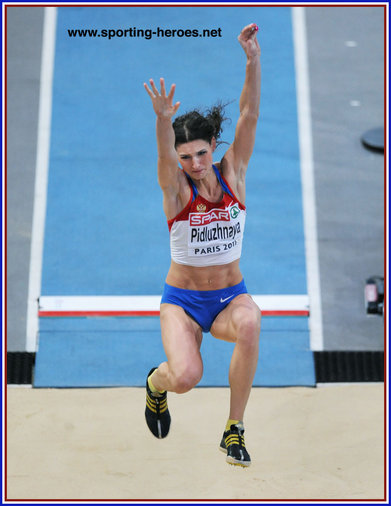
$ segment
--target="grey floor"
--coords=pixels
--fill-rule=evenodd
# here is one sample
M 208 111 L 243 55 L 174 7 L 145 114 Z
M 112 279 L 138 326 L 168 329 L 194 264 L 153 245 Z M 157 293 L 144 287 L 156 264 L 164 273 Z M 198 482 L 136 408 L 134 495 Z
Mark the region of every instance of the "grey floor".
M 43 7 L 6 7 L 7 23 L 7 144 L 7 318 L 7 341 L 8 351 L 25 351 L 27 303 L 31 238 L 36 155 L 41 54 L 43 21 Z
M 360 140 L 362 134 L 369 129 L 383 125 L 384 47 L 383 34 L 385 10 L 381 7 L 318 7 L 306 8 L 311 97 L 320 274 L 324 338 L 324 349 L 329 350 L 382 350 L 384 345 L 383 317 L 366 317 L 364 309 L 364 286 L 367 276 L 384 274 L 384 157 L 363 147 Z M 38 7 L 7 7 L 7 277 L 7 351 L 25 351 L 27 299 L 35 167 L 43 9 Z
M 383 125 L 384 111 L 384 70 L 383 7 L 317 7 L 306 9 L 312 116 L 317 214 L 317 224 L 324 339 L 325 350 L 382 350 L 384 342 L 383 321 L 381 317 L 367 317 L 364 311 L 364 287 L 366 278 L 375 274 L 384 275 L 384 263 L 384 155 L 366 150 L 361 143 L 361 135 L 368 130 Z

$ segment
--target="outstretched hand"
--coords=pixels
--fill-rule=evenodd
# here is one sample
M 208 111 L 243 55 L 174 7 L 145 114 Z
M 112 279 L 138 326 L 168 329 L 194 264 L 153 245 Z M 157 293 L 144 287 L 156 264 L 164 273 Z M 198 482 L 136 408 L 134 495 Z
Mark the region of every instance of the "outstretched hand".
M 254 23 L 253 23 L 243 28 L 241 32 L 238 37 L 238 40 L 245 52 L 248 58 L 256 56 L 259 56 L 261 51 L 258 41 L 256 37 L 258 30 L 258 26 Z
M 157 116 L 166 118 L 170 118 L 175 115 L 180 105 L 180 102 L 176 102 L 173 106 L 173 99 L 175 91 L 175 84 L 172 84 L 168 95 L 166 95 L 165 83 L 163 78 L 160 78 L 160 94 L 154 83 L 153 79 L 150 79 L 149 81 L 152 91 L 145 82 L 144 87 L 151 99 L 154 110 Z

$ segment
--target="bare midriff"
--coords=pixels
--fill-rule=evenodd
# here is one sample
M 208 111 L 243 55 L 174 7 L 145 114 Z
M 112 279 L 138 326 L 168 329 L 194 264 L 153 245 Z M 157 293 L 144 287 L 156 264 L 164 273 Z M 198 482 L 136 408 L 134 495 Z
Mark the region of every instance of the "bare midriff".
M 239 259 L 225 265 L 197 267 L 179 264 L 172 261 L 166 280 L 166 284 L 183 289 L 203 291 L 204 290 L 216 290 L 225 288 L 236 285 L 242 281 L 243 277 L 239 268 Z

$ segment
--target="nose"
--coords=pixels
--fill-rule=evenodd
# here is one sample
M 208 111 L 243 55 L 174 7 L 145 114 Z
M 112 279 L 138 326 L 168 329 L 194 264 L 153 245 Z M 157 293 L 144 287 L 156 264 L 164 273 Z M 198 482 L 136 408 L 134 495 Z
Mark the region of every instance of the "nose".
M 198 169 L 200 168 L 200 161 L 198 157 L 194 157 L 192 161 L 192 165 L 193 169 L 197 170 Z

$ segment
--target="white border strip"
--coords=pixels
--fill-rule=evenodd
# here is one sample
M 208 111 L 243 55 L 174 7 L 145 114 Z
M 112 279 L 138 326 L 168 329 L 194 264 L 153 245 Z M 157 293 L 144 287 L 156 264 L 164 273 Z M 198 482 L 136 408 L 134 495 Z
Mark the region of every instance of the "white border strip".
M 39 300 L 39 311 L 55 311 L 59 312 L 76 311 L 160 311 L 160 306 L 161 296 L 157 295 L 149 296 L 41 296 Z M 309 300 L 308 295 L 253 295 L 252 297 L 261 310 L 274 311 L 309 311 Z
M 56 25 L 57 12 L 56 7 L 45 7 L 44 14 L 41 68 L 37 149 L 32 230 L 27 311 L 26 340 L 26 352 L 36 352 L 38 333 L 38 324 L 37 309 L 41 286 L 42 264 L 45 220 L 46 210 L 47 187 L 49 163 L 50 136 L 52 101 L 52 89 L 54 62 Z
M 317 231 L 313 157 L 309 77 L 305 11 L 305 7 L 292 7 L 292 16 L 295 58 L 298 116 L 299 138 L 300 150 L 303 205 L 307 274 L 307 284 L 311 307 L 311 314 L 309 321 L 311 349 L 315 351 L 323 351 L 323 337 L 320 280 L 318 260 Z

